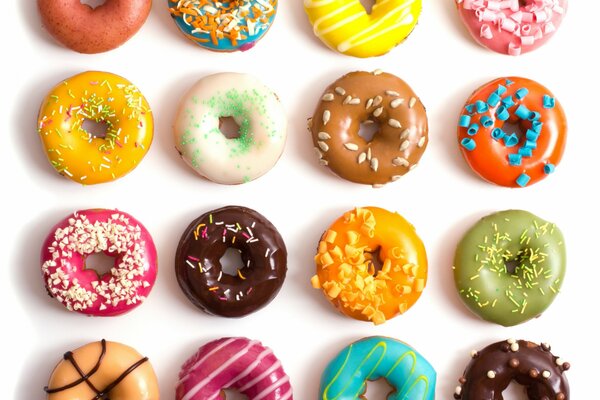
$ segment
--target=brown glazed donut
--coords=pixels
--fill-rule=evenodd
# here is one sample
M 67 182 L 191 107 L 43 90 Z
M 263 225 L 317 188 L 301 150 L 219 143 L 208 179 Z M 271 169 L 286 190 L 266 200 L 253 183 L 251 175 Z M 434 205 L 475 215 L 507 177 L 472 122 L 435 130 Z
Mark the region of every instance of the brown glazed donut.
M 506 389 L 513 380 L 525 387 L 527 395 L 530 400 L 569 400 L 569 384 L 563 372 L 570 368 L 570 364 L 553 355 L 548 344 L 539 345 L 530 341 L 509 339 L 488 346 L 479 352 L 475 351 L 471 352 L 472 358 L 459 381 L 460 385 L 456 387 L 454 398 L 462 400 L 503 400 L 502 392 Z
M 209 314 L 227 317 L 241 317 L 251 313 L 265 306 L 274 298 L 281 288 L 287 272 L 287 251 L 283 240 L 275 227 L 263 216 L 257 212 L 248 208 L 236 206 L 228 206 L 205 213 L 190 224 L 183 234 L 178 246 L 175 263 L 177 280 L 184 293 L 194 305 Z M 220 259 L 229 248 L 237 249 L 240 253 L 243 264 L 236 277 L 223 272 Z
M 48 400 L 99 399 L 122 400 L 159 400 L 159 390 L 156 375 L 147 357 L 141 356 L 137 351 L 130 347 L 116 342 L 108 342 L 104 340 L 97 342 L 93 342 L 77 349 L 64 354 L 64 359 L 58 363 L 51 375 L 48 386 L 44 388 Z
M 59 43 L 73 50 L 81 53 L 92 54 L 104 52 L 117 48 L 131 38 L 141 27 L 149 15 L 153 0 L 106 0 L 105 3 L 95 8 L 81 3 L 81 0 L 38 0 L 38 6 L 41 16 L 43 26 Z
M 352 72 L 337 80 L 326 89 L 308 125 L 311 132 L 316 153 L 322 165 L 327 165 L 336 175 L 353 182 L 372 185 L 378 187 L 398 179 L 416 166 L 428 143 L 428 124 L 425 108 L 413 90 L 402 80 L 394 75 L 377 70 L 373 72 Z M 359 135 L 361 124 L 378 123 L 380 128 L 369 143 Z

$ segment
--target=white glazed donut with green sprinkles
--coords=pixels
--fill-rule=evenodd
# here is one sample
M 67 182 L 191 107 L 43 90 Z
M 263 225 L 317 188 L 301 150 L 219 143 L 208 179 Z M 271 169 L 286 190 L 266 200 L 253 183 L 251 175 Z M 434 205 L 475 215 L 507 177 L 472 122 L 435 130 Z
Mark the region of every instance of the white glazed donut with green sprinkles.
M 200 175 L 212 181 L 223 184 L 240 184 L 254 180 L 269 171 L 279 159 L 283 151 L 286 139 L 287 121 L 283 107 L 275 93 L 253 76 L 239 73 L 220 73 L 204 77 L 193 86 L 181 101 L 174 125 L 174 132 L 177 150 L 185 161 Z M 232 138 L 226 137 L 220 128 L 224 118 L 231 118 L 239 127 L 239 133 Z

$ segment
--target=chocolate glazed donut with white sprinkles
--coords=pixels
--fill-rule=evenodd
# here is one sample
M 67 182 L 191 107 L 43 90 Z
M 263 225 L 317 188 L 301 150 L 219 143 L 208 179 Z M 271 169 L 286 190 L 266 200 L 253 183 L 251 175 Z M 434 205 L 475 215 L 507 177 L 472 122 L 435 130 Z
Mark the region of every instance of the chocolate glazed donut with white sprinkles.
M 416 94 L 403 80 L 391 74 L 377 70 L 371 73 L 359 71 L 347 74 L 329 86 L 324 92 L 313 116 L 308 122 L 316 152 L 321 164 L 329 167 L 335 174 L 349 181 L 378 187 L 397 180 L 402 176 L 416 167 L 428 143 L 428 123 L 425 108 Z M 361 124 L 378 124 L 378 130 L 370 141 L 360 135 Z
M 236 206 L 228 206 L 208 212 L 193 221 L 184 232 L 177 249 L 175 264 L 178 283 L 186 296 L 197 307 L 209 314 L 227 317 L 240 317 L 250 314 L 267 305 L 277 294 L 281 288 L 287 272 L 287 251 L 283 240 L 275 227 L 263 216 L 257 212 L 248 208 Z M 220 260 L 228 249 L 239 250 L 243 265 L 237 271 L 237 275 L 231 275 L 223 271 Z

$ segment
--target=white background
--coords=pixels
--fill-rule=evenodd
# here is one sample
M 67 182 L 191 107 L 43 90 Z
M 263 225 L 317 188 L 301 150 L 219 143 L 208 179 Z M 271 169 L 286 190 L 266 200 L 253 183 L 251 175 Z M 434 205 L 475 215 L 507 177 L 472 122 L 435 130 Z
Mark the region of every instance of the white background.
M 155 0 L 151 15 L 141 31 L 120 49 L 99 55 L 81 55 L 60 47 L 43 31 L 33 0 L 5 1 L 1 26 L 2 48 L 0 158 L 2 177 L 0 292 L 2 308 L 0 370 L 2 399 L 44 399 L 43 387 L 53 367 L 65 351 L 102 338 L 124 342 L 150 357 L 158 375 L 163 399 L 174 399 L 174 387 L 180 364 L 204 342 L 227 335 L 242 335 L 258 339 L 274 349 L 291 378 L 297 400 L 316 399 L 321 371 L 335 354 L 350 342 L 368 335 L 389 335 L 415 346 L 438 371 L 437 399 L 450 399 L 471 350 L 508 337 L 551 342 L 554 351 L 574 365 L 567 373 L 575 400 L 596 398 L 598 346 L 598 266 L 598 147 L 600 143 L 597 120 L 600 63 L 594 58 L 597 53 L 599 1 L 573 1 L 562 28 L 544 48 L 519 58 L 497 55 L 475 45 L 462 26 L 451 0 L 426 0 L 420 22 L 408 40 L 385 57 L 361 60 L 339 55 L 327 49 L 313 36 L 300 0 L 282 0 L 274 26 L 256 48 L 247 53 L 217 54 L 196 47 L 180 35 L 167 11 L 166 0 Z M 326 85 L 348 71 L 382 69 L 404 78 L 421 97 L 428 110 L 431 141 L 418 168 L 396 183 L 378 190 L 342 181 L 317 163 L 305 125 Z M 456 243 L 469 226 L 491 211 L 522 207 L 558 224 L 567 238 L 568 271 L 561 295 L 541 318 L 510 329 L 477 320 L 460 302 L 452 282 L 451 264 Z M 340 316 L 308 281 L 316 269 L 311 259 L 321 232 L 343 212 L 359 205 L 374 205 L 396 210 L 415 225 L 428 250 L 430 274 L 424 295 L 408 313 L 377 327 Z M 37 111 L 43 97 L 60 80 L 89 69 L 112 71 L 133 81 L 147 97 L 155 114 L 155 140 L 143 164 L 122 180 L 93 187 L 82 187 L 57 175 L 45 158 L 36 130 Z M 55 222 L 74 210 L 94 207 L 119 208 L 138 217 L 153 234 L 159 253 L 159 276 L 154 290 L 145 303 L 130 314 L 113 318 L 90 318 L 71 313 L 45 294 L 38 257 L 42 240 Z M 254 182 L 240 186 L 222 186 L 199 179 L 180 159 L 174 148 L 171 126 L 180 96 L 200 77 L 220 71 L 252 72 L 278 93 L 289 115 L 289 138 L 283 157 L 271 172 Z M 193 218 L 211 209 L 230 204 L 246 205 L 266 215 L 278 228 L 289 246 L 288 275 L 280 295 L 265 309 L 243 319 L 231 320 L 204 315 L 190 304 L 177 285 L 172 261 L 181 232 Z M 565 157 L 554 175 L 533 187 L 517 190 L 495 187 L 477 178 L 462 160 L 455 140 L 455 127 L 459 110 L 472 90 L 495 77 L 515 74 L 536 79 L 551 89 L 562 103 L 569 118 L 570 130 Z

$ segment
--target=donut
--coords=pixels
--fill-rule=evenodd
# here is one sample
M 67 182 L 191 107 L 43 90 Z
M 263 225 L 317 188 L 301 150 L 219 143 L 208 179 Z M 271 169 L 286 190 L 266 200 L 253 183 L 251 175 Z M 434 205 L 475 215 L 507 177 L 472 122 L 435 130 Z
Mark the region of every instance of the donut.
M 316 153 L 322 165 L 326 165 L 337 175 L 352 182 L 371 185 L 377 187 L 396 180 L 416 167 L 428 143 L 428 123 L 425 108 L 413 90 L 401 79 L 393 75 L 376 70 L 372 73 L 364 72 L 352 72 L 342 77 L 329 86 L 323 94 L 313 116 L 308 123 Z M 358 134 L 362 124 L 378 123 L 378 130 L 370 142 Z
M 277 12 L 278 0 L 240 0 L 233 1 L 199 0 L 168 0 L 169 11 L 177 26 L 187 39 L 206 49 L 221 52 L 246 51 L 254 47 L 265 35 L 273 23 Z
M 507 55 L 516 56 L 530 52 L 544 45 L 553 35 L 560 26 L 567 10 L 568 0 L 455 0 L 461 19 L 476 42 L 493 51 Z
M 539 345 L 530 341 L 509 339 L 507 341 L 503 341 L 492 344 L 479 351 L 471 351 L 471 359 L 459 381 L 460 385 L 455 388 L 454 398 L 458 400 L 473 400 L 488 399 L 499 400 L 503 399 L 502 392 L 514 381 L 523 386 L 528 399 L 533 400 L 569 400 L 569 385 L 564 372 L 570 368 L 570 364 L 552 354 L 550 345 L 543 343 Z
M 69 310 L 92 316 L 114 316 L 123 314 L 139 306 L 150 293 L 156 279 L 157 271 L 157 256 L 156 249 L 150 234 L 142 224 L 129 214 L 121 211 L 102 209 L 89 209 L 75 212 L 58 222 L 51 230 L 44 242 L 41 253 L 42 274 L 49 296 L 55 298 Z M 101 275 L 95 270 L 86 267 L 86 257 L 101 253 L 114 258 L 114 265 L 109 272 Z
M 214 182 L 225 184 L 237 184 L 249 182 L 263 175 L 273 167 L 282 154 L 287 136 L 287 120 L 284 109 L 275 93 L 251 75 L 235 73 L 220 73 L 205 77 L 197 82 L 181 100 L 174 126 L 176 149 L 184 160 L 188 164 L 200 175 Z M 240 129 L 236 137 L 229 138 L 220 131 L 222 121 L 227 118 L 232 118 Z
M 563 282 L 566 268 L 566 253 L 563 235 L 557 226 L 528 212 L 520 210 L 509 210 L 495 213 L 484 217 L 468 230 L 461 240 L 457 247 L 454 260 L 454 278 L 456 287 L 461 298 L 465 305 L 482 319 L 505 326 L 513 326 L 539 316 L 548 308 L 558 293 Z
M 371 11 L 367 12 L 360 0 L 304 0 L 304 8 L 313 27 L 314 33 L 323 43 L 333 50 L 346 55 L 363 58 L 380 56 L 385 54 L 401 43 L 411 34 L 417 23 L 422 7 L 422 0 L 375 0 Z
M 413 348 L 398 340 L 379 336 L 373 336 L 356 341 L 345 348 L 329 363 L 324 372 L 321 379 L 319 400 L 346 400 L 365 399 L 367 381 L 373 381 L 384 378 L 395 390 L 386 399 L 391 400 L 435 400 L 436 372 L 429 362 L 424 358 Z
M 411 224 L 398 214 L 377 207 L 363 207 L 347 212 L 333 223 L 320 239 L 316 256 L 317 274 L 312 277 L 311 282 L 314 288 L 321 289 L 329 301 L 344 315 L 363 321 L 370 321 L 377 325 L 407 311 L 419 298 L 426 284 L 427 276 L 427 259 L 424 245 Z
M 249 400 L 293 400 L 293 395 L 289 377 L 285 372 L 280 362 L 269 348 L 264 346 L 258 341 L 240 337 L 228 337 L 212 341 L 204 345 L 184 363 L 179 374 L 179 381 L 176 387 L 176 400 L 226 400 L 223 390 L 232 389 L 247 396 Z
M 188 226 L 182 236 L 177 249 L 175 263 L 177 280 L 183 292 L 194 305 L 209 314 L 227 317 L 241 317 L 257 311 L 272 301 L 283 285 L 287 270 L 287 251 L 283 240 L 275 227 L 263 216 L 257 212 L 248 208 L 236 206 L 228 206 L 207 212 L 196 219 Z M 236 249 L 240 254 L 243 264 L 235 276 L 224 272 L 220 260 L 228 249 Z
M 476 90 L 467 101 L 458 121 L 458 139 L 463 156 L 468 164 L 481 178 L 497 185 L 516 188 L 529 186 L 543 179 L 554 172 L 562 157 L 566 143 L 567 123 L 565 114 L 559 102 L 548 89 L 536 82 L 525 78 L 510 77 L 496 79 Z
M 124 344 L 103 340 L 89 343 L 75 350 L 66 352 L 51 374 L 48 385 L 43 389 L 47 394 L 47 400 L 100 399 L 159 400 L 159 390 L 156 375 L 147 357 L 142 356 L 134 349 Z
M 114 74 L 104 72 L 88 71 L 69 78 L 58 84 L 46 97 L 41 104 L 38 120 L 38 132 L 49 161 L 58 173 L 76 182 L 88 185 L 108 182 L 119 178 L 130 172 L 140 163 L 150 147 L 153 137 L 153 120 L 149 105 L 140 90 L 127 80 Z M 87 122 L 104 125 L 106 131 L 96 134 L 85 126 Z
M 84 3 L 80 0 L 37 0 L 38 8 L 41 16 L 42 24 L 54 39 L 62 45 L 80 53 L 92 54 L 105 52 L 119 47 L 136 34 L 145 22 L 150 12 L 152 4 L 152 0 L 106 0 L 100 5 L 94 8 Z

